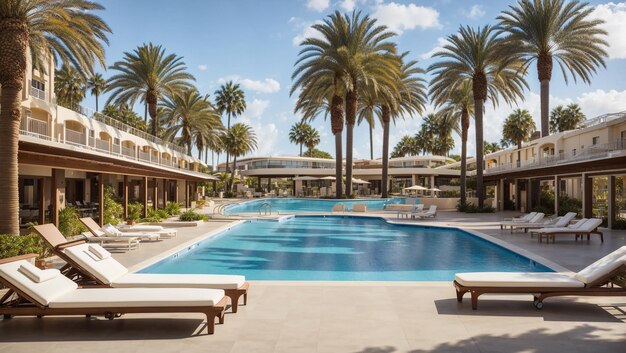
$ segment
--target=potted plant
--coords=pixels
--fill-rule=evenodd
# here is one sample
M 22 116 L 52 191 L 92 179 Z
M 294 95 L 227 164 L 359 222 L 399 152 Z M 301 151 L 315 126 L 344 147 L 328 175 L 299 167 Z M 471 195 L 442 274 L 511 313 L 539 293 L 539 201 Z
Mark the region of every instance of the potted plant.
M 135 225 L 138 219 L 140 219 L 142 215 L 143 206 L 141 203 L 136 202 L 128 204 L 128 208 L 127 212 L 128 214 L 126 220 L 127 224 L 131 226 Z

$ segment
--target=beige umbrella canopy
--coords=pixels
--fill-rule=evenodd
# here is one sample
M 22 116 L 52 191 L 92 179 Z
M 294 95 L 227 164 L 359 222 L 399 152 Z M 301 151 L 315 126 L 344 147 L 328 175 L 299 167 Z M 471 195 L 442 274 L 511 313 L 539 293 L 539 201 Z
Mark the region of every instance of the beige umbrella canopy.
M 318 179 L 321 180 L 330 180 L 334 181 L 336 178 L 332 176 L 326 176 Z
M 430 190 L 427 188 L 423 187 L 419 185 L 415 185 L 413 186 L 404 188 L 403 190 L 416 191 L 420 191 Z
M 309 176 L 297 176 L 299 177 L 294 177 L 293 180 L 300 181 L 307 181 L 316 180 L 320 180 L 320 178 Z
M 357 179 L 353 178 L 352 181 L 353 183 L 358 184 L 370 184 L 370 182 L 360 179 Z

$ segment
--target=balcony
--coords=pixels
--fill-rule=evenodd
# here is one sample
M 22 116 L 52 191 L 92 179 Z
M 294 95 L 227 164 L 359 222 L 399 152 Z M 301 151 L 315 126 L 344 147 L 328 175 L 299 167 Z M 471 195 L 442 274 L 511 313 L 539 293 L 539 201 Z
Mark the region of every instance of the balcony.
M 572 163 L 612 157 L 618 154 L 626 152 L 626 140 L 619 140 L 613 143 L 592 145 L 582 151 L 563 153 L 553 155 L 549 155 L 539 158 L 535 157 L 525 161 L 502 164 L 495 167 L 486 169 L 485 174 L 532 169 L 555 166 Z
M 40 100 L 47 101 L 46 96 L 46 91 L 30 86 L 30 96 L 36 98 Z
M 28 117 L 21 120 L 20 133 L 21 134 L 30 136 L 46 140 L 51 140 L 51 137 L 49 133 L 48 127 L 48 123 L 43 121 Z
M 65 142 L 69 144 L 76 145 L 80 145 L 85 146 L 86 144 L 86 135 L 83 133 L 68 129 L 65 129 Z

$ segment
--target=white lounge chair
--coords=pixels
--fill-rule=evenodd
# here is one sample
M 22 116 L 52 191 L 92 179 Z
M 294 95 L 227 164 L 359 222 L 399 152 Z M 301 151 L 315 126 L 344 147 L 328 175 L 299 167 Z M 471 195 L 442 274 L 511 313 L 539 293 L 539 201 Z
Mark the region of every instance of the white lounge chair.
M 531 238 L 535 232 L 536 234 L 536 229 L 547 228 L 558 228 L 569 227 L 570 223 L 574 218 L 578 214 L 575 212 L 569 212 L 563 216 L 558 217 L 552 221 L 539 225 L 530 226 L 526 228 L 527 230 L 534 229 L 534 230 L 530 232 Z
M 535 225 L 539 225 L 543 223 L 543 219 L 546 214 L 538 212 L 527 222 L 505 221 L 500 223 L 501 230 L 506 229 L 507 225 L 509 228 L 510 226 L 511 234 L 515 228 L 525 229 L 527 227 L 531 227 Z
M 110 319 L 126 313 L 153 313 L 196 312 L 205 314 L 207 318 L 207 329 L 209 334 L 213 334 L 216 316 L 223 324 L 225 306 L 228 300 L 224 295 L 224 291 L 219 289 L 184 288 L 78 288 L 77 284 L 63 275 L 57 269 L 40 270 L 26 260 L 27 256 L 22 256 L 0 260 L 0 282 L 9 289 L 9 293 L 0 299 L 0 315 L 3 315 L 5 320 L 15 316 L 84 315 L 103 315 Z
M 432 204 L 426 212 L 415 212 L 411 214 L 412 217 L 417 218 L 423 219 L 424 218 L 435 218 L 437 214 L 437 206 Z
M 177 233 L 177 229 L 164 228 L 163 226 L 155 225 L 142 225 L 144 224 L 136 225 L 131 225 L 123 224 L 116 227 L 119 231 L 124 232 L 140 232 L 153 233 L 157 234 L 161 237 L 170 238 L 176 237 Z
M 249 285 L 244 276 L 236 275 L 185 274 L 163 274 L 129 273 L 128 269 L 112 257 L 102 248 L 97 245 L 85 244 L 79 244 L 61 249 L 71 266 L 79 270 L 103 285 L 118 288 L 134 288 L 139 287 L 162 288 L 202 288 L 221 289 L 226 291 L 226 295 L 230 298 L 233 312 L 237 312 L 239 297 L 244 296 L 244 306 L 247 302 L 247 290 Z
M 472 308 L 476 310 L 479 296 L 483 294 L 533 294 L 534 304 L 537 309 L 543 308 L 543 300 L 549 297 L 560 296 L 626 296 L 626 288 L 607 286 L 626 273 L 626 246 L 623 246 L 580 271 L 573 276 L 563 273 L 511 272 L 493 272 L 459 273 L 455 275 L 454 285 L 457 293 L 457 300 L 461 303 L 464 293 L 471 293 Z
M 352 209 L 353 212 L 367 212 L 367 205 L 365 204 L 355 204 L 357 203 L 353 204 Z
M 577 240 L 580 237 L 587 235 L 587 240 L 589 240 L 591 234 L 597 234 L 603 243 L 603 232 L 598 231 L 598 227 L 602 224 L 602 219 L 596 218 L 591 218 L 581 223 L 581 222 L 576 223 L 576 225 L 572 227 L 554 228 L 542 228 L 537 230 L 539 241 L 540 243 L 545 236 L 548 242 L 552 239 L 553 244 L 555 241 L 555 237 L 558 235 L 574 234 Z
M 503 221 L 520 222 L 527 222 L 538 213 L 536 212 L 530 212 L 530 213 L 523 215 L 519 217 L 507 218 L 503 219 Z
M 91 217 L 86 217 L 84 218 L 80 218 L 80 220 L 95 237 L 131 237 L 138 238 L 143 241 L 156 241 L 160 240 L 160 235 L 155 233 L 143 232 L 121 232 L 116 228 L 109 224 L 108 224 L 101 228 Z
M 419 203 L 421 204 L 415 204 L 411 210 L 399 210 L 397 213 L 397 218 L 401 218 L 405 217 L 407 218 L 413 214 L 416 213 L 423 213 L 424 204 Z
M 332 207 L 331 212 L 344 212 L 346 211 L 345 206 L 343 203 L 337 203 Z

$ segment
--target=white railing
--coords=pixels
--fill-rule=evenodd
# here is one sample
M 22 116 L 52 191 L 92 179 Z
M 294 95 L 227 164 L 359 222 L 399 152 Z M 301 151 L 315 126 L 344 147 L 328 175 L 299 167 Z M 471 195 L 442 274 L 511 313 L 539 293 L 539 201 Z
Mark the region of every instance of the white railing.
M 22 119 L 20 129 L 20 133 L 44 139 L 49 140 L 51 139 L 49 133 L 48 127 L 48 123 L 46 122 L 31 118 L 25 118 L 27 119 Z
M 116 154 L 121 154 L 121 146 L 119 145 L 112 144 L 111 147 L 111 153 Z
M 135 149 L 133 148 L 121 147 L 121 154 L 124 156 L 129 157 L 133 159 L 135 159 L 136 155 L 135 154 Z
M 97 138 L 95 140 L 95 148 L 102 151 L 111 151 L 110 145 L 110 141 L 106 140 L 102 140 Z
M 584 127 L 588 127 L 601 124 L 607 122 L 621 118 L 626 117 L 626 111 L 621 111 L 623 112 L 604 114 L 599 116 L 585 121 L 581 124 L 583 128 Z
M 85 145 L 86 145 L 86 135 L 82 133 L 72 130 L 66 128 L 65 131 L 65 141 L 70 144 Z
M 542 157 L 538 159 L 534 158 L 526 161 L 522 161 L 518 166 L 518 162 L 508 163 L 484 170 L 486 174 L 508 171 L 515 169 L 518 170 L 538 168 L 583 161 L 610 157 L 615 154 L 619 153 L 626 152 L 626 140 L 619 140 L 613 143 L 592 145 L 582 151 L 563 153 Z
M 46 96 L 46 91 L 30 86 L 30 96 L 31 96 L 40 100 L 47 101 Z
M 138 153 L 138 157 L 141 161 L 142 160 L 150 162 L 150 153 L 146 153 L 146 152 L 139 151 Z

